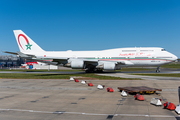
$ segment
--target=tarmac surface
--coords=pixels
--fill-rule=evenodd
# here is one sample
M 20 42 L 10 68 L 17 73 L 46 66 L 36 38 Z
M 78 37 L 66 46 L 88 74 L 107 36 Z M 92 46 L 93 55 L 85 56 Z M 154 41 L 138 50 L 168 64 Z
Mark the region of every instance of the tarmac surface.
M 107 120 L 129 120 L 133 119 L 144 120 L 179 120 L 180 116 L 175 113 L 174 111 L 170 111 L 166 109 L 163 109 L 163 106 L 159 107 L 149 104 L 152 97 L 161 98 L 163 103 L 167 101 L 175 104 L 175 105 L 179 104 L 178 95 L 178 88 L 180 84 L 180 80 L 115 80 L 87 80 L 87 82 L 91 82 L 95 85 L 92 87 L 78 83 L 69 80 L 35 79 L 0 79 L 0 119 L 3 120 L 73 120 Z M 134 100 L 134 95 L 129 95 L 126 97 L 122 97 L 117 87 L 126 87 L 128 86 L 145 86 L 162 89 L 162 91 L 155 94 L 147 95 L 143 95 L 146 101 L 140 101 Z M 105 89 L 99 90 L 96 88 L 99 83 L 105 85 Z M 106 90 L 107 87 L 112 87 L 115 91 L 112 93 L 108 93 Z
M 180 80 L 180 77 L 168 77 L 154 76 L 149 76 L 139 75 L 135 75 L 124 73 L 110 73 L 106 74 L 99 74 L 97 75 L 108 76 L 116 77 L 127 78 L 138 78 L 146 80 Z
M 0 73 L 14 73 L 29 74 L 86 74 L 85 71 L 52 71 L 50 70 L 51 71 L 46 70 L 48 71 L 26 71 L 27 72 L 23 71 L 18 71 L 18 68 L 17 71 L 0 71 Z M 117 76 L 116 74 L 120 74 L 124 73 L 124 74 L 139 73 L 156 73 L 155 70 L 155 68 L 153 67 L 147 67 L 150 68 L 154 68 L 154 70 L 137 71 L 106 71 L 102 73 L 99 74 L 107 74 L 108 76 L 108 73 L 111 77 L 111 74 L 115 74 L 115 76 Z M 163 68 L 162 68 L 160 74 L 175 73 L 180 73 L 180 69 Z M 66 70 L 71 70 L 73 69 L 69 68 L 62 67 L 59 69 Z

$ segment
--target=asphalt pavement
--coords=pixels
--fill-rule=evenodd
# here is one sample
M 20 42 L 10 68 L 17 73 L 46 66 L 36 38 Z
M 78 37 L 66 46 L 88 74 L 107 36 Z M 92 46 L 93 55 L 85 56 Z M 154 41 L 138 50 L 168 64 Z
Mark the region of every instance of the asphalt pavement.
M 140 120 L 174 120 L 179 119 L 180 116 L 175 113 L 174 111 L 170 111 L 166 109 L 163 109 L 163 106 L 159 107 L 150 104 L 150 100 L 154 97 L 162 99 L 163 103 L 167 101 L 172 102 L 176 105 L 179 103 L 178 98 L 178 88 L 180 84 L 180 81 L 162 80 L 86 80 L 87 82 L 91 82 L 95 85 L 92 87 L 78 83 L 68 80 L 56 80 L 50 79 L 46 80 L 42 79 L 0 79 L 0 118 L 3 120 L 68 120 L 106 120 L 120 120 L 118 119 L 127 120 L 137 119 Z M 158 94 L 144 95 L 145 101 L 138 101 L 134 99 L 134 95 L 129 95 L 126 97 L 122 97 L 117 87 L 125 87 L 128 86 L 145 86 L 158 88 L 163 89 Z M 100 90 L 96 88 L 99 83 L 105 85 L 105 89 Z M 106 87 L 112 87 L 115 91 L 112 93 L 106 92 Z

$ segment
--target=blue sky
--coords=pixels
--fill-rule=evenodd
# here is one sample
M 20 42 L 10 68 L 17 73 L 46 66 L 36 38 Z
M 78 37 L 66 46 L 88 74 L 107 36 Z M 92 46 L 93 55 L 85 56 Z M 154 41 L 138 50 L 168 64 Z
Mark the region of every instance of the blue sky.
M 19 51 L 13 32 L 13 30 L 19 29 L 23 30 L 26 34 L 45 50 L 50 51 L 80 50 L 101 50 L 114 48 L 131 47 L 162 47 L 176 55 L 180 58 L 180 0 L 38 0 L 1 0 L 0 3 L 0 50 L 5 51 Z

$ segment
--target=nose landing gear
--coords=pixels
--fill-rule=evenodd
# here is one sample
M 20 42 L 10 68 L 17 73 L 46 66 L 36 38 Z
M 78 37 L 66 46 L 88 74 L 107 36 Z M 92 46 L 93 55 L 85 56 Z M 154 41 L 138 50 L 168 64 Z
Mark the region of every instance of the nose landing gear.
M 156 73 L 159 73 L 160 71 L 160 66 L 158 66 L 156 70 Z

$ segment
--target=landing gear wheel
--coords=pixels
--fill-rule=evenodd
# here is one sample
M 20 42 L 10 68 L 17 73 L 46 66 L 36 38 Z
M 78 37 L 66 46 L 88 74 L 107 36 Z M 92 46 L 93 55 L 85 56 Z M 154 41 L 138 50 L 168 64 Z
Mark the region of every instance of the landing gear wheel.
M 157 70 L 156 69 L 156 73 L 159 73 L 161 71 Z
M 156 73 L 159 73 L 160 71 L 160 66 L 158 66 L 156 70 Z
M 103 70 L 96 70 L 96 73 L 103 73 Z
M 95 71 L 87 70 L 84 72 L 89 73 L 93 73 Z
M 90 68 L 89 68 L 84 72 L 89 73 L 94 73 L 94 69 Z

